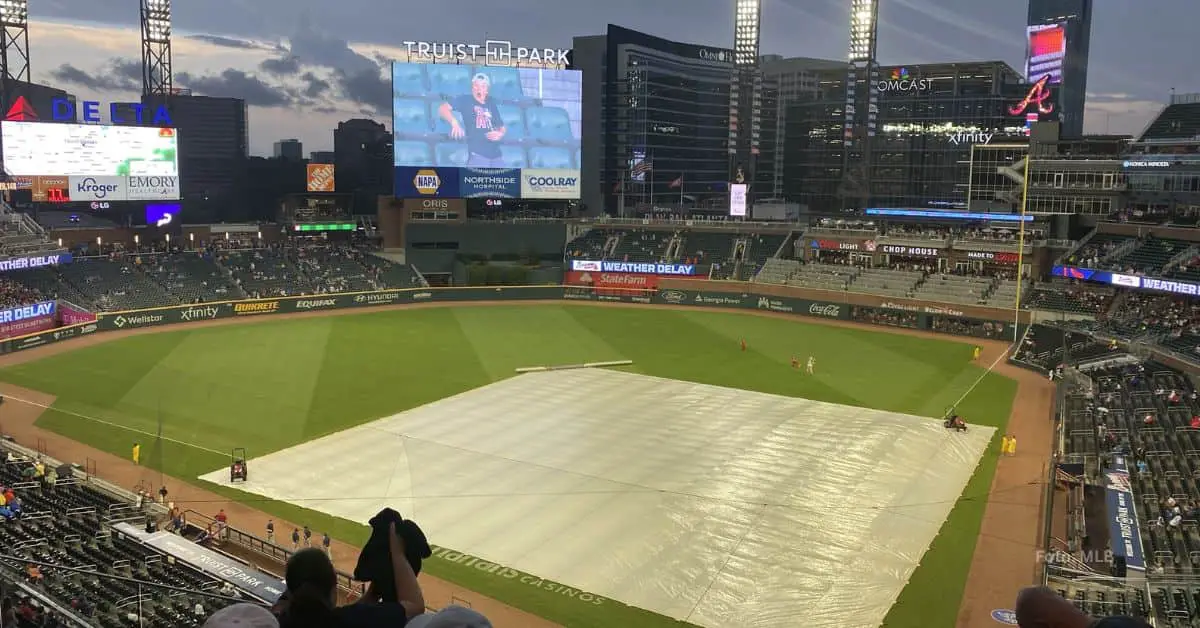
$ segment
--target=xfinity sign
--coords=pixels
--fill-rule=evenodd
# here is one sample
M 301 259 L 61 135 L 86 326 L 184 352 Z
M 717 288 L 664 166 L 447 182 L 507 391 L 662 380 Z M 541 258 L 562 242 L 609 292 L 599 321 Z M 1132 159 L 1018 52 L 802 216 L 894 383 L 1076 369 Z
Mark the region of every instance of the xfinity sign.
M 568 62 L 569 49 L 519 47 L 506 40 L 487 40 L 482 44 L 474 44 L 447 42 L 405 41 L 401 43 L 406 47 L 409 62 L 419 63 L 426 62 L 456 62 L 460 63 L 504 66 L 516 64 L 529 64 L 566 66 Z
M 949 143 L 956 145 L 971 144 L 988 145 L 996 133 L 972 132 L 958 132 L 949 136 Z

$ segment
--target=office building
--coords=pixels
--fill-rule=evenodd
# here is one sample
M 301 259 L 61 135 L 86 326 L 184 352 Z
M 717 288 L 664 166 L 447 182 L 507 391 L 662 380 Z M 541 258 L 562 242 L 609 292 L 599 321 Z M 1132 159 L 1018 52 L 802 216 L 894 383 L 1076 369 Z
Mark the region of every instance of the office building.
M 303 161 L 303 147 L 301 142 L 296 139 L 283 139 L 275 142 L 273 146 L 273 157 L 293 161 Z
M 246 101 L 236 98 L 197 96 L 187 93 L 164 96 L 153 95 L 143 96 L 142 103 L 146 106 L 156 106 L 164 100 L 178 133 L 178 143 L 181 193 L 184 199 L 220 203 L 235 196 L 244 179 L 245 165 L 249 148 L 249 136 Z
M 1155 118 L 1122 159 L 1121 167 L 1128 190 L 1128 208 L 1134 212 L 1200 216 L 1200 93 L 1172 95 L 1167 107 Z
M 312 151 L 309 155 L 309 162 L 316 164 L 335 164 L 335 151 Z
M 783 158 L 786 151 L 786 133 L 787 113 L 790 106 L 805 101 L 815 100 L 819 92 L 819 71 L 843 71 L 846 67 L 846 62 L 812 58 L 785 58 L 779 55 L 764 55 L 760 58 L 762 79 L 761 98 L 761 125 L 760 153 L 757 157 L 751 196 L 757 199 L 779 199 L 785 196 Z
M 972 146 L 1007 143 L 1026 144 L 1028 131 L 1024 107 L 1014 114 L 1014 105 L 1020 104 L 1028 90 L 1019 73 L 1001 61 L 877 68 L 880 77 L 872 88 L 875 113 L 865 119 L 868 126 L 855 140 L 847 140 L 847 79 L 859 80 L 844 69 L 814 69 L 816 87 L 809 100 L 789 101 L 784 110 L 783 165 L 783 197 L 816 212 L 834 212 L 858 205 L 874 207 L 965 207 Z
M 1043 76 L 1050 76 L 1048 84 L 1055 86 L 1056 100 L 1064 138 L 1077 138 L 1083 135 L 1093 4 L 1093 0 L 1029 0 L 1027 26 L 1027 53 L 1025 73 L 1028 81 L 1033 83 Z
M 710 206 L 726 213 L 730 163 L 730 88 L 734 65 L 734 50 L 670 41 L 610 24 L 605 35 L 574 38 L 573 67 L 583 72 L 582 161 L 581 201 L 590 209 L 601 208 L 610 213 L 655 209 L 662 211 L 678 211 L 681 201 L 690 206 Z
M 392 193 L 393 181 L 392 137 L 383 124 L 370 119 L 352 119 L 339 123 L 334 133 L 334 161 L 336 172 L 335 184 L 338 192 L 360 194 L 372 201 L 365 206 L 371 206 L 374 195 L 386 195 Z

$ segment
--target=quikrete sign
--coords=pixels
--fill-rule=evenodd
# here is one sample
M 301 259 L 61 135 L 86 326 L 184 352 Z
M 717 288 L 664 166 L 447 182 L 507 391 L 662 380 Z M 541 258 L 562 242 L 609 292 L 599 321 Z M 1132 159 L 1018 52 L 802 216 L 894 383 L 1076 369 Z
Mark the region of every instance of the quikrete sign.
M 139 103 L 107 103 L 110 123 L 116 125 L 142 125 L 164 127 L 174 127 L 168 109 L 162 105 L 153 107 Z M 95 101 L 82 101 L 77 104 L 69 99 L 53 99 L 52 104 L 52 117 L 54 121 L 67 122 L 102 123 L 101 114 L 103 102 Z

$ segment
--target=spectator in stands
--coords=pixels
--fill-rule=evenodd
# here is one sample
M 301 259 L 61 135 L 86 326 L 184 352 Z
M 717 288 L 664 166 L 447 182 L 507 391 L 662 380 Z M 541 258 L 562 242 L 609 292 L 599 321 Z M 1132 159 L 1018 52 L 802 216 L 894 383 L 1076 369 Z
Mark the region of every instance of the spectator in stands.
M 165 505 L 167 504 L 168 490 L 164 483 L 164 485 L 160 487 L 159 492 L 158 492 L 161 504 Z
M 435 613 L 424 614 L 414 618 L 408 623 L 407 628 L 492 628 L 492 625 L 488 619 L 476 611 L 461 606 L 451 605 Z
M 1067 600 L 1046 587 L 1029 587 L 1019 593 L 1016 602 L 1015 609 L 1018 625 L 1022 628 L 1151 628 L 1144 621 L 1127 617 L 1109 617 L 1098 619 L 1086 615 Z
M 0 308 L 9 308 L 27 305 L 47 300 L 46 295 L 9 278 L 0 278 Z
M 392 604 L 379 602 L 380 596 L 371 586 L 362 600 L 349 606 L 336 607 L 337 591 L 336 574 L 328 555 L 316 548 L 307 548 L 293 555 L 286 566 L 285 579 L 287 590 L 280 604 L 280 624 L 282 628 L 371 628 L 387 626 L 403 626 L 412 618 L 424 613 L 425 603 L 415 575 L 404 556 L 401 541 L 393 526 L 391 532 L 391 553 L 398 603 Z

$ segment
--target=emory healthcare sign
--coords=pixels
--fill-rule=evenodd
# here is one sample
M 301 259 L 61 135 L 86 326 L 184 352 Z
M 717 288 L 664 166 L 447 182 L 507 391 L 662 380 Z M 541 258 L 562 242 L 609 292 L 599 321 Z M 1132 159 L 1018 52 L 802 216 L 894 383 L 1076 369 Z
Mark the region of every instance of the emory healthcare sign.
M 407 51 L 409 62 L 456 62 L 487 65 L 509 65 L 527 63 L 567 66 L 569 49 L 515 47 L 510 40 L 487 40 L 482 44 L 473 44 L 446 42 L 402 41 Z

